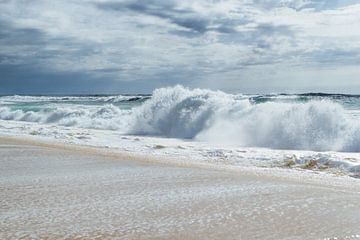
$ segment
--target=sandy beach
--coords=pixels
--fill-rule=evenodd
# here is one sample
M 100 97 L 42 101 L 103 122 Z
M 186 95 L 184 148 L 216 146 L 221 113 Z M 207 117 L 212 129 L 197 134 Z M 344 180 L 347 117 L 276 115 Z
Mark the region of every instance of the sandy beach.
M 341 183 L 336 186 L 301 181 L 290 179 L 229 171 L 174 166 L 126 159 L 122 156 L 98 154 L 94 151 L 83 151 L 70 146 L 62 148 L 6 138 L 0 139 L 0 239 L 356 239 L 360 238 L 360 195 L 358 186 L 348 187 L 341 187 Z M 346 180 L 338 178 L 340 182 Z

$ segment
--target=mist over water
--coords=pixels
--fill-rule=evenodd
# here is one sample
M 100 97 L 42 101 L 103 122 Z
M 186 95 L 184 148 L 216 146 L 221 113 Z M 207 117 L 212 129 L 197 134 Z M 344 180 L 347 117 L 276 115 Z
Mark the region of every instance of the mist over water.
M 180 86 L 155 90 L 151 97 L 146 95 L 126 96 L 41 97 L 19 96 L 10 96 L 0 97 L 0 120 L 23 121 L 74 127 L 102 129 L 116 131 L 122 134 L 128 134 L 191 139 L 197 141 L 213 142 L 226 145 L 248 147 L 265 147 L 279 149 L 290 149 L 328 151 L 341 151 L 360 152 L 360 96 L 313 94 L 291 95 L 280 94 L 266 95 L 255 95 L 229 94 L 219 91 L 213 91 L 201 89 L 188 89 Z

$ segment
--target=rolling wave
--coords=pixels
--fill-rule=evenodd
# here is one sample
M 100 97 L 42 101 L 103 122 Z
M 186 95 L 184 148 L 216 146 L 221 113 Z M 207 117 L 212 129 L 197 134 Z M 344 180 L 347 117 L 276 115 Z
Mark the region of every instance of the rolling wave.
M 147 135 L 191 139 L 200 141 L 213 142 L 236 146 L 253 147 L 264 147 L 280 149 L 289 149 L 327 151 L 339 151 L 360 152 L 360 125 L 358 119 L 352 117 L 344 107 L 335 101 L 323 99 L 318 99 L 306 101 L 280 102 L 275 101 L 255 102 L 248 96 L 229 94 L 219 91 L 213 91 L 201 89 L 188 89 L 181 86 L 154 90 L 151 98 L 146 100 L 139 106 L 126 110 L 112 104 L 108 104 L 89 108 L 67 105 L 66 107 L 46 108 L 39 111 L 27 111 L 19 109 L 13 109 L 9 106 L 0 106 L 0 119 L 56 124 L 66 126 L 114 130 L 126 134 Z
M 148 99 L 152 96 L 148 95 L 144 95 L 141 94 L 137 95 L 113 95 L 109 96 L 105 95 L 71 96 L 23 96 L 19 95 L 9 96 L 0 96 L 0 103 L 6 104 L 27 103 L 47 103 L 51 102 L 66 103 L 100 103 L 104 104 L 109 103 L 132 102 L 139 101 L 143 101 Z

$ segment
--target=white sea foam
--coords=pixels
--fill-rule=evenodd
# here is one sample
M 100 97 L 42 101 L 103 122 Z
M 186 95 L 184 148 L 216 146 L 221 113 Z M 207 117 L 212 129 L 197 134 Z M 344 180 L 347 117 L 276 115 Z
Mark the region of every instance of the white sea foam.
M 55 125 L 114 130 L 122 134 L 126 134 L 182 138 L 215 143 L 229 146 L 252 147 L 265 147 L 279 149 L 292 149 L 326 151 L 339 151 L 360 152 L 360 125 L 358 119 L 354 118 L 338 103 L 328 100 L 315 100 L 304 102 L 273 102 L 255 103 L 248 96 L 228 94 L 223 92 L 200 89 L 191 90 L 180 86 L 158 89 L 154 91 L 152 97 L 140 106 L 129 109 L 123 109 L 111 104 L 90 106 L 75 104 L 69 104 L 60 106 L 44 107 L 38 111 L 30 110 L 15 109 L 10 106 L 0 106 L 0 119 L 51 124 Z M 25 101 L 24 97 L 14 97 L 19 98 Z
M 105 105 L 99 108 L 73 107 L 63 107 L 52 109 L 46 109 L 35 112 L 36 111 L 11 110 L 11 107 L 0 107 L 0 119 L 7 120 L 44 123 L 65 126 L 72 126 L 86 128 L 101 129 L 116 130 L 129 128 L 128 124 L 131 122 L 125 118 L 129 118 L 129 111 L 120 109 L 112 105 Z
M 234 111 L 239 111 L 247 108 L 251 105 L 248 99 L 243 99 L 242 96 L 227 94 L 217 91 L 217 92 L 199 89 L 191 90 L 178 86 L 172 88 L 163 88 L 154 91 L 152 99 L 146 102 L 139 108 L 135 109 L 134 114 L 134 123 L 129 132 L 137 134 L 154 135 L 179 138 L 195 138 L 198 134 L 207 129 L 212 127 L 217 117 L 225 115 Z
M 134 111 L 134 124 L 129 133 L 156 135 L 179 138 L 188 138 L 219 143 L 225 143 L 229 145 L 252 147 L 265 147 L 287 149 L 349 151 L 360 152 L 360 124 L 350 116 L 340 104 L 326 100 L 300 103 L 291 103 L 271 102 L 255 104 L 239 95 L 234 95 L 198 89 L 191 90 L 178 86 L 173 88 L 158 89 L 154 93 L 152 99 Z
M 314 102 L 291 104 L 281 103 L 267 103 L 255 105 L 237 112 L 229 112 L 227 115 L 218 117 L 212 126 L 197 135 L 198 138 L 208 141 L 221 141 L 242 146 L 265 147 L 287 149 L 318 150 L 322 151 L 326 150 L 341 151 L 359 151 L 360 137 L 359 124 L 348 116 L 344 110 L 340 105 L 326 101 L 314 101 Z

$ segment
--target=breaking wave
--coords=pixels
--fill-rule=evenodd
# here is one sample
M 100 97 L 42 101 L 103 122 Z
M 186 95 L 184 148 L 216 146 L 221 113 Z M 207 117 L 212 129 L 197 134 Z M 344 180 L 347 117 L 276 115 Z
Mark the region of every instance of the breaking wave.
M 125 110 L 111 104 L 98 106 L 94 108 L 75 108 L 70 106 L 66 108 L 46 109 L 37 112 L 33 111 L 13 110 L 8 106 L 0 107 L 0 119 L 9 120 L 25 121 L 91 128 L 116 130 L 125 134 L 148 135 L 189 139 L 226 144 L 235 146 L 258 147 L 265 147 L 281 149 L 291 149 L 325 151 L 339 151 L 360 152 L 360 127 L 359 120 L 350 115 L 342 105 L 334 101 L 317 99 L 303 102 L 267 102 L 255 103 L 251 98 L 244 95 L 235 95 L 222 92 L 199 89 L 190 90 L 181 86 L 154 90 L 152 97 L 137 107 Z
M 340 104 L 326 100 L 320 100 L 297 103 L 268 102 L 254 105 L 249 99 L 241 95 L 234 95 L 199 89 L 191 90 L 178 86 L 176 87 L 159 89 L 154 92 L 153 97 L 135 112 L 135 123 L 130 132 L 137 134 L 147 134 L 171 137 L 187 138 L 211 142 L 218 142 L 236 146 L 257 147 L 264 147 L 284 149 L 351 151 L 356 152 L 360 151 L 360 124 L 350 116 Z
M 130 121 L 127 120 L 131 111 L 119 109 L 113 105 L 105 105 L 99 108 L 75 107 L 70 107 L 48 108 L 37 111 L 12 110 L 10 107 L 0 107 L 0 119 L 5 120 L 9 120 L 41 123 L 46 124 L 52 124 L 70 127 L 76 127 L 98 129 L 117 130 L 129 128 L 127 125 Z

